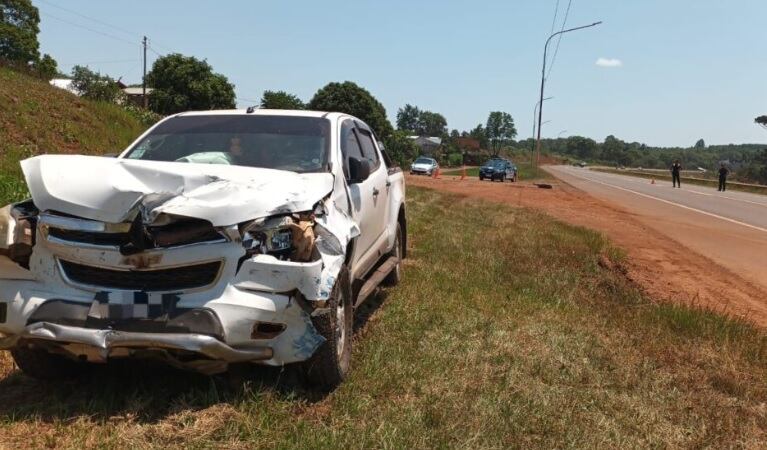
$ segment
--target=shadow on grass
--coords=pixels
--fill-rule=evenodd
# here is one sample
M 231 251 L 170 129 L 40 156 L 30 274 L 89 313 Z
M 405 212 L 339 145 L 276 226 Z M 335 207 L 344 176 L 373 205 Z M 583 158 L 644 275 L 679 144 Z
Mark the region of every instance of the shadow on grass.
M 18 422 L 31 419 L 51 422 L 87 417 L 95 421 L 105 421 L 115 417 L 130 417 L 141 423 L 155 423 L 174 413 L 187 410 L 200 410 L 219 403 L 237 403 L 255 395 L 268 392 L 281 397 L 304 399 L 315 402 L 324 395 L 304 389 L 299 372 L 292 367 L 278 368 L 254 366 L 232 366 L 228 373 L 210 377 L 169 367 L 157 362 L 140 360 L 136 361 L 116 361 L 107 365 L 90 365 L 78 378 L 51 382 L 35 380 L 17 371 L 0 381 L 0 423 Z
M 52 382 L 39 381 L 15 371 L 0 381 L 0 424 L 32 420 L 51 422 L 87 417 L 95 421 L 106 421 L 116 417 L 129 417 L 141 423 L 155 423 L 180 411 L 201 410 L 220 403 L 236 404 L 263 395 L 270 395 L 289 401 L 305 401 L 311 403 L 322 401 L 329 393 L 311 389 L 306 384 L 300 366 L 271 367 L 245 364 L 230 366 L 229 372 L 215 376 L 206 376 L 172 368 L 155 361 L 117 361 L 105 365 L 90 365 L 78 379 Z M 380 290 L 361 306 L 355 315 L 354 336 L 360 335 L 373 314 L 385 303 L 387 292 Z

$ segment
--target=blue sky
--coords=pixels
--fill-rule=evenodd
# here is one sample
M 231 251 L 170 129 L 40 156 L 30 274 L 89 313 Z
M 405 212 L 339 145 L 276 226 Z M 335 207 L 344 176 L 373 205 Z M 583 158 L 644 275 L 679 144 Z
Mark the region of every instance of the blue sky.
M 141 81 L 140 37 L 146 33 L 151 42 L 150 65 L 159 53 L 178 52 L 204 59 L 235 83 L 240 107 L 257 102 L 264 90 L 285 90 L 307 100 L 327 82 L 351 80 L 365 87 L 383 103 L 393 121 L 398 108 L 407 103 L 444 114 L 450 128 L 467 129 L 485 121 L 490 110 L 502 110 L 513 114 L 521 139 L 530 135 L 539 86 L 543 45 L 551 29 L 557 0 L 391 1 L 232 1 L 134 0 L 130 2 L 71 0 L 32 0 L 41 12 L 41 50 L 55 56 L 64 72 L 79 63 L 131 82 Z M 703 137 L 709 144 L 767 142 L 767 133 L 752 122 L 757 115 L 767 114 L 767 60 L 763 45 L 764 24 L 767 19 L 767 0 L 572 0 L 567 27 L 603 20 L 602 26 L 565 35 L 547 85 L 544 120 L 552 120 L 543 127 L 544 136 L 583 135 L 602 141 L 609 133 L 625 140 L 665 146 L 688 146 Z M 560 0 L 557 28 L 561 26 L 568 0 Z M 111 26 L 76 15 L 71 10 Z M 609 64 L 596 65 L 601 57 Z

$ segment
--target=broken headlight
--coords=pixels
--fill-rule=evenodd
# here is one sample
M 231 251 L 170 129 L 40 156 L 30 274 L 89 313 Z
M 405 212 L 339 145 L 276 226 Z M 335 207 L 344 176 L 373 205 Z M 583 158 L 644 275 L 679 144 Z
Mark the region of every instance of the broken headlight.
M 311 259 L 314 248 L 315 238 L 313 228 L 314 223 L 313 218 L 309 213 L 304 215 L 297 215 L 285 216 L 249 222 L 240 226 L 240 233 L 242 237 L 242 243 L 246 251 L 246 257 L 251 257 L 260 254 L 268 254 L 282 260 L 301 261 L 307 261 Z
M 0 254 L 8 257 L 15 262 L 25 268 L 29 268 L 29 261 L 36 238 L 35 234 L 37 222 L 38 211 L 34 204 L 30 201 L 20 203 L 6 206 L 0 210 Z
M 246 256 L 251 257 L 258 254 L 269 254 L 280 259 L 287 259 L 291 252 L 293 247 L 292 234 L 290 227 L 293 223 L 292 219 L 288 216 L 285 217 L 251 222 L 241 226 L 240 230 L 242 237 L 242 243 L 246 250 Z

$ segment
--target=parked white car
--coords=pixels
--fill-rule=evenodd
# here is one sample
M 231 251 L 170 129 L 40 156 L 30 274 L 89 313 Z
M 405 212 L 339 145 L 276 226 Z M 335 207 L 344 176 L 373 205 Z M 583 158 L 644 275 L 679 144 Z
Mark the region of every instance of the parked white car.
M 439 166 L 436 160 L 432 158 L 420 156 L 412 163 L 410 173 L 418 175 L 431 175 L 438 170 Z
M 160 358 L 173 365 L 210 374 L 225 371 L 232 362 L 274 365 L 303 363 L 309 382 L 328 389 L 342 382 L 350 367 L 353 311 L 382 283 L 394 286 L 400 280 L 406 245 L 405 185 L 402 171 L 393 167 L 379 146 L 371 129 L 359 119 L 334 112 L 248 110 L 182 113 L 165 119 L 144 133 L 117 158 L 69 155 L 42 155 L 21 162 L 32 199 L 0 209 L 0 348 L 9 349 L 21 370 L 37 378 L 59 378 L 88 363 L 103 363 L 116 358 Z

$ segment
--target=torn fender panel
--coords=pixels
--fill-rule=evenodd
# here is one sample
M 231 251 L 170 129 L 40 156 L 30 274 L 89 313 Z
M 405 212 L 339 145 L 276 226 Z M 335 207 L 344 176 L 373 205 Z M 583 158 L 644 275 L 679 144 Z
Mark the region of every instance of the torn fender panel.
M 286 171 L 237 166 L 130 160 L 78 155 L 44 155 L 24 160 L 21 164 L 33 199 L 40 211 L 57 211 L 88 219 L 112 223 L 122 222 L 130 219 L 138 208 L 148 223 L 162 213 L 208 220 L 214 226 L 228 226 L 276 214 L 310 210 L 333 189 L 333 176 L 329 173 L 300 174 Z
M 314 243 L 320 258 L 311 262 L 303 262 L 283 261 L 269 255 L 257 255 L 243 262 L 234 284 L 238 288 L 250 290 L 270 292 L 289 292 L 297 289 L 308 301 L 324 301 L 329 299 L 338 274 L 346 258 L 346 249 L 350 240 L 359 235 L 359 228 L 351 218 L 328 201 L 324 206 L 327 212 L 317 217 Z

